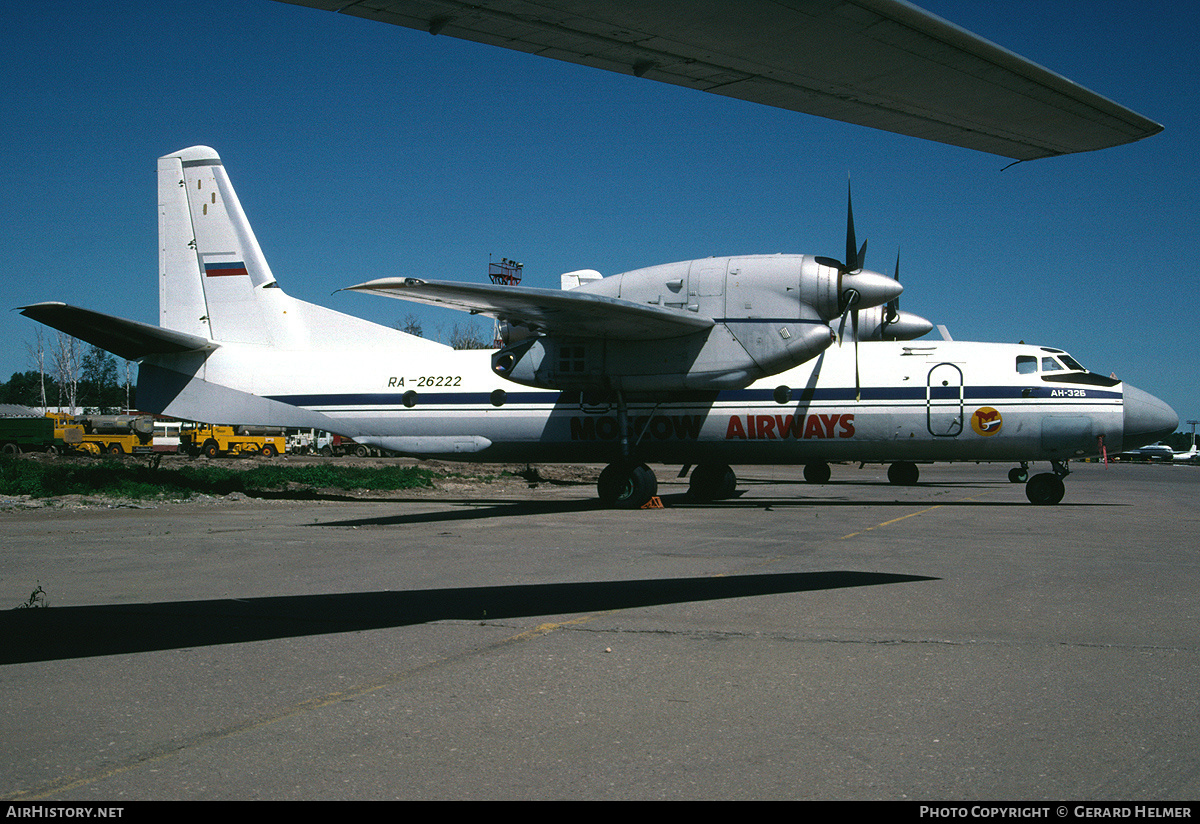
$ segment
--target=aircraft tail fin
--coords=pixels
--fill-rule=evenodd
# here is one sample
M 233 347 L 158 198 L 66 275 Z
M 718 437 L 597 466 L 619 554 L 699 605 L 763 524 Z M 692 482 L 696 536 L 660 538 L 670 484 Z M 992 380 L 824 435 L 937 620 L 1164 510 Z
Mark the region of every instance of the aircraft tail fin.
M 255 316 L 260 315 L 256 293 L 275 282 L 218 154 L 208 147 L 196 146 L 158 159 L 160 326 L 213 340 L 252 343 L 273 342 Z
M 441 345 L 290 297 L 279 288 L 217 152 L 206 146 L 193 146 L 158 159 L 160 326 L 218 343 L 256 344 L 290 350 L 378 345 L 388 338 L 395 344 L 435 347 Z

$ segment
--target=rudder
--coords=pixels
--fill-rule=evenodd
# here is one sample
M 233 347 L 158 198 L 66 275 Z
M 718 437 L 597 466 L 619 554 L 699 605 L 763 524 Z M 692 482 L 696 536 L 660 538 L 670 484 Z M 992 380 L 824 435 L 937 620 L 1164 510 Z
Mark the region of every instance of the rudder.
M 273 277 L 217 153 L 207 146 L 194 146 L 158 159 L 160 298 L 160 323 L 163 327 L 219 341 L 270 345 L 277 342 L 271 328 L 270 298 L 261 291 L 275 286 Z

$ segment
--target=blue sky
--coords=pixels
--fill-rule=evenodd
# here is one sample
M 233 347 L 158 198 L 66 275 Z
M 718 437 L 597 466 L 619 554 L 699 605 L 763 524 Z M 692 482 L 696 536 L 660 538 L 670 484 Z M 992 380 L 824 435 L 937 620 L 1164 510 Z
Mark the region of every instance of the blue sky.
M 1006 159 L 442 37 L 265 0 L 118 3 L 4 4 L 0 140 L 7 160 L 0 169 L 0 238 L 9 271 L 2 281 L 6 308 L 52 299 L 148 322 L 157 322 L 155 158 L 201 143 L 218 149 L 280 285 L 297 297 L 391 325 L 411 310 L 404 303 L 333 290 L 375 277 L 400 276 L 485 281 L 489 254 L 524 261 L 526 285 L 557 287 L 560 272 L 589 267 L 611 274 L 653 264 L 715 255 L 784 252 L 843 255 L 846 179 L 853 180 L 857 236 L 869 238 L 868 266 L 888 273 L 901 250 L 904 308 L 947 326 L 957 339 L 1030 342 L 1062 347 L 1094 371 L 1115 374 L 1170 402 L 1184 421 L 1200 417 L 1195 250 L 1200 244 L 1198 177 L 1200 10 L 1188 4 L 1092 2 L 919 3 L 931 11 L 1164 124 L 1164 133 L 1129 146 L 1005 167 Z M 31 368 L 25 347 L 36 331 L 32 321 L 0 311 L 0 376 Z M 465 321 L 465 315 L 416 307 L 429 334 Z

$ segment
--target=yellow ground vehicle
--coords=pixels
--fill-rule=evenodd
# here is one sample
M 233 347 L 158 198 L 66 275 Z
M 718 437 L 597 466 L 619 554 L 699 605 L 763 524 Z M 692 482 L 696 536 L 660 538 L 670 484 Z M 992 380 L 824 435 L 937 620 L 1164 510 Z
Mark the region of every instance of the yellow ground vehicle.
M 211 457 L 257 454 L 266 457 L 273 457 L 285 451 L 286 440 L 283 428 L 198 424 L 184 424 L 180 430 L 180 450 L 194 456 L 203 455 Z
M 46 413 L 54 422 L 55 439 L 63 442 L 67 447 L 97 455 L 104 453 L 115 455 L 152 453 L 154 422 L 150 415 L 72 415 L 64 413 Z

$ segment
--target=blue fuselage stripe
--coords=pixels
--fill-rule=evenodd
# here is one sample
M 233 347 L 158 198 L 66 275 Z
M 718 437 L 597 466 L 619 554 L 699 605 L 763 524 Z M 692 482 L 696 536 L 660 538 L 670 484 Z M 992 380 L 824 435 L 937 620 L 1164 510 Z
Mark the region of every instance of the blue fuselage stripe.
M 916 386 L 907 388 L 884 387 L 840 387 L 807 391 L 793 387 L 789 402 L 843 402 L 860 400 L 871 402 L 922 402 L 929 400 L 952 402 L 960 398 L 959 387 L 934 387 Z M 1067 396 L 1051 394 L 1063 390 L 1045 386 L 966 386 L 960 395 L 964 403 L 986 401 L 1002 402 L 1020 400 L 1111 401 L 1122 399 L 1122 392 L 1089 387 L 1082 391 L 1087 394 Z M 298 407 L 321 408 L 403 407 L 405 393 L 338 393 L 330 394 L 275 395 L 268 399 Z M 416 393 L 415 406 L 469 406 L 492 405 L 492 394 L 487 392 L 434 393 Z M 761 403 L 774 402 L 774 389 L 744 389 L 719 392 L 711 401 L 680 400 L 681 404 L 691 406 L 727 403 Z M 503 405 L 524 405 L 553 406 L 560 402 L 562 395 L 549 392 L 507 392 Z

